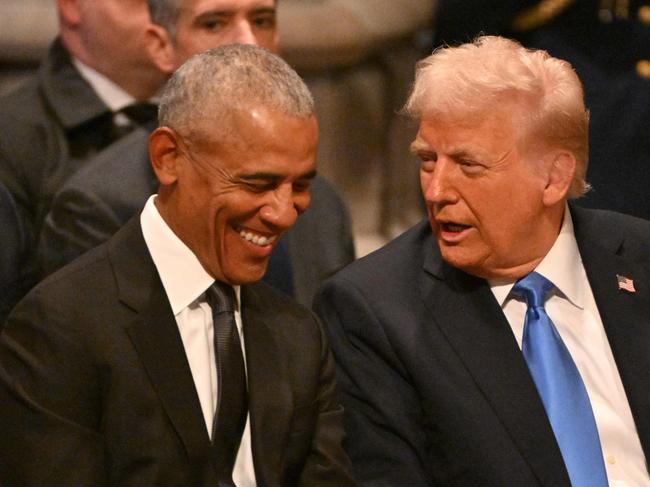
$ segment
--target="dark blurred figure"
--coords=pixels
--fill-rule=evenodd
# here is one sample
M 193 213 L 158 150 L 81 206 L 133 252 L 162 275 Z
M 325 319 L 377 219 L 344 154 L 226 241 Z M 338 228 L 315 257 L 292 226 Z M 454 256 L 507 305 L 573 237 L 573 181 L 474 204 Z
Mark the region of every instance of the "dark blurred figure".
M 60 32 L 36 74 L 20 87 L 0 99 L 0 180 L 13 196 L 20 216 L 30 236 L 27 246 L 28 257 L 23 278 L 29 279 L 26 273 L 35 267 L 35 245 L 33 241 L 37 237 L 53 196 L 68 178 L 97 153 L 145 121 L 155 117 L 155 108 L 142 103 L 152 97 L 165 79 L 146 56 L 144 47 L 145 33 L 150 22 L 146 0 L 105 0 L 101 2 L 86 0 L 56 0 L 60 23 Z
M 547 0 L 543 1 L 517 0 L 440 0 L 436 17 L 435 45 L 463 43 L 480 33 L 504 35 L 518 40 L 526 47 L 546 50 L 553 56 L 567 60 L 573 65 L 584 84 L 586 105 L 590 112 L 590 157 L 587 178 L 593 189 L 577 203 L 588 207 L 608 209 L 650 219 L 650 94 L 650 2 L 638 0 Z
M 13 306 L 25 291 L 25 282 L 22 278 L 21 265 L 24 257 L 26 238 L 25 229 L 19 216 L 14 200 L 4 185 L 0 184 L 0 240 L 0 328 Z
M 147 146 L 148 130 L 138 129 L 111 145 L 90 161 L 68 181 L 54 197 L 51 209 L 44 221 L 38 247 L 40 271 L 46 276 L 89 249 L 107 240 L 142 207 L 150 195 L 156 192 L 157 182 L 148 161 Z M 222 45 L 236 43 L 259 45 L 275 53 L 279 50 L 275 0 L 176 0 L 172 1 L 150 0 L 149 5 L 153 23 L 147 30 L 146 49 L 152 61 L 165 77 L 170 76 L 189 57 L 202 51 Z M 345 205 L 333 187 L 318 175 L 311 185 L 312 201 L 310 208 L 287 233 L 273 252 L 264 281 L 294 297 L 303 305 L 310 306 L 315 292 L 323 280 L 354 260 L 354 248 L 349 214 Z M 215 30 L 213 22 L 221 26 Z

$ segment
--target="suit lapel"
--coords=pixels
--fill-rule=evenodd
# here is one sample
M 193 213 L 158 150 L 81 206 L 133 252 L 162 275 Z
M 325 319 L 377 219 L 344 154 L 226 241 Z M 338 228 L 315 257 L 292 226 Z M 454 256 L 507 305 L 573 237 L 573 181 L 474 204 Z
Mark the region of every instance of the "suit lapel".
M 162 284 L 146 247 L 139 224 L 139 217 L 134 217 L 110 244 L 109 252 L 119 289 L 121 301 L 134 311 L 134 318 L 125 328 L 161 401 L 162 405 L 174 428 L 184 444 L 190 460 L 200 461 L 209 449 L 210 443 L 199 401 L 178 328 Z
M 648 356 L 650 349 L 650 277 L 647 268 L 627 257 L 625 239 L 618 231 L 605 232 L 608 223 L 603 217 L 601 222 L 595 219 L 603 214 L 594 214 L 578 208 L 571 208 L 577 242 L 590 285 L 608 338 L 636 425 L 646 458 L 650 458 L 650 393 L 650 374 L 648 370 Z M 636 292 L 632 293 L 619 289 L 616 278 L 617 274 L 633 279 Z
M 258 485 L 280 485 L 281 479 L 277 477 L 283 470 L 283 449 L 287 442 L 293 404 L 292 393 L 286 361 L 281 358 L 286 355 L 282 349 L 273 326 L 274 318 L 269 306 L 263 306 L 256 285 L 242 286 L 242 314 L 248 374 L 249 400 L 253 457 L 256 476 Z
M 437 325 L 476 382 L 478 388 L 486 399 L 542 485 L 551 486 L 570 485 L 564 468 L 549 468 L 549 465 L 563 465 L 561 455 L 537 392 L 510 327 L 502 311 L 485 280 L 473 277 L 444 264 L 438 252 L 436 242 L 431 238 L 426 245 L 424 270 L 421 283 L 422 297 L 433 321 Z M 443 280 L 446 285 L 440 285 Z

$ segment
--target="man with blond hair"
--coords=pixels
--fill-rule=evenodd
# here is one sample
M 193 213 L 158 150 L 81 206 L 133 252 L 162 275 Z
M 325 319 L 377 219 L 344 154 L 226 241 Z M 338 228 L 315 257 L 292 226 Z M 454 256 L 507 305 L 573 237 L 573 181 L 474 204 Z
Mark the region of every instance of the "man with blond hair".
M 429 218 L 375 253 L 355 263 L 327 282 L 314 304 L 329 330 L 344 392 L 348 452 L 361 485 L 593 487 L 611 485 L 650 485 L 647 463 L 650 453 L 650 358 L 650 260 L 650 223 L 612 212 L 582 209 L 569 202 L 587 192 L 588 118 L 580 82 L 570 65 L 541 51 L 530 51 L 503 37 L 480 37 L 475 42 L 439 49 L 418 64 L 415 85 L 404 110 L 420 125 L 411 150 L 420 160 L 420 180 Z

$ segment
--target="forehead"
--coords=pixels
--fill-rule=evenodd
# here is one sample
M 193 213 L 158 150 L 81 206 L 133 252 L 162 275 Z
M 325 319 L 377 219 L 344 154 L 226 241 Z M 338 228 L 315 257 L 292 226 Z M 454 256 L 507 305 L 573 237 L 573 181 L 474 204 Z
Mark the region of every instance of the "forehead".
M 318 126 L 315 116 L 300 118 L 288 115 L 261 106 L 247 109 L 235 110 L 221 116 L 218 125 L 208 120 L 203 121 L 196 133 L 201 135 L 201 140 L 194 141 L 196 148 L 206 153 L 216 153 L 232 156 L 233 161 L 256 160 L 262 163 L 268 159 L 265 155 L 270 153 L 290 158 L 308 158 L 315 154 L 318 141 Z
M 441 117 L 437 116 L 425 117 L 420 120 L 418 132 L 416 137 L 412 144 L 412 150 L 436 149 L 440 151 L 449 150 L 456 150 L 459 146 L 492 147 L 506 143 L 509 144 L 514 142 L 518 133 L 512 118 L 511 113 L 503 111 L 496 111 L 488 113 L 477 113 L 461 116 Z

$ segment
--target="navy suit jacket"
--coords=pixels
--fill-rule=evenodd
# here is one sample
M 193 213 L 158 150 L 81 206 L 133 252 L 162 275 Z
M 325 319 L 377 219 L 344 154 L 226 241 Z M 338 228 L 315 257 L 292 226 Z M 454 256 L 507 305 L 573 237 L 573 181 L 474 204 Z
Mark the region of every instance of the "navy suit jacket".
M 435 239 L 426 220 L 373 254 L 350 265 L 325 284 L 314 305 L 329 330 L 342 384 L 346 411 L 347 449 L 360 484 L 371 486 L 447 486 L 570 487 L 570 482 L 545 411 L 510 327 L 487 282 L 447 265 L 441 258 Z M 650 458 L 650 253 L 650 222 L 606 211 L 575 208 L 571 208 L 578 246 L 627 396 L 646 457 Z M 616 274 L 632 277 L 637 292 L 630 293 L 618 289 Z

